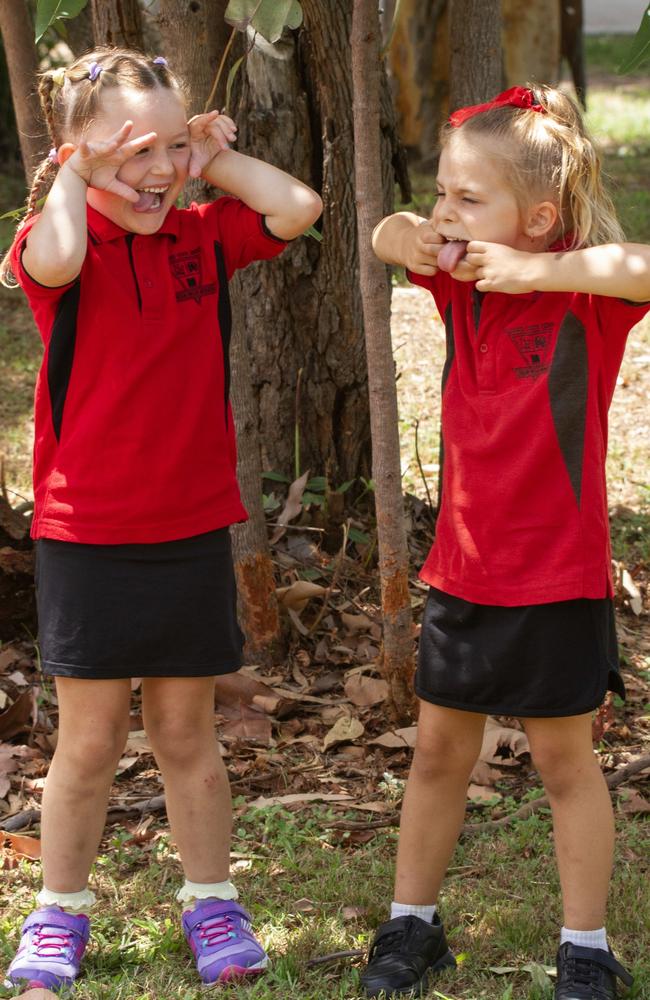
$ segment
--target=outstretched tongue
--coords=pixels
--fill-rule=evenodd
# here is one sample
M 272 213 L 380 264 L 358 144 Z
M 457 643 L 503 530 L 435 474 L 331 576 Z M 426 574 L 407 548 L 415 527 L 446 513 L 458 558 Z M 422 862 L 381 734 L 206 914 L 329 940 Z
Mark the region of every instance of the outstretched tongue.
M 159 207 L 161 199 L 159 193 L 147 191 L 141 191 L 137 202 L 133 203 L 133 209 L 137 212 L 146 212 Z
M 466 252 L 468 241 L 459 240 L 457 241 L 447 241 L 441 248 L 438 254 L 437 260 L 438 268 L 446 272 L 453 272 L 464 256 Z

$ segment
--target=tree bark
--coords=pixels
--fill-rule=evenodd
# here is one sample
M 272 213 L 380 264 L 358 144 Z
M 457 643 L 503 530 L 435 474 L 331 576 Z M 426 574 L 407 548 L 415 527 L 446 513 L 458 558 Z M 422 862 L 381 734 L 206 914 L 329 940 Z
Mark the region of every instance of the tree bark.
M 576 92 L 582 106 L 586 108 L 587 85 L 584 46 L 583 23 L 583 0 L 561 0 L 561 56 L 566 59 L 570 67 Z
M 34 31 L 30 12 L 24 0 L 0 0 L 0 25 L 6 57 L 22 158 L 28 187 L 39 164 L 47 152 L 47 132 L 42 121 L 40 105 L 37 92 L 38 57 L 34 40 Z
M 322 243 L 302 237 L 269 268 L 249 268 L 243 277 L 245 318 L 254 387 L 259 400 L 259 428 L 264 469 L 288 473 L 294 470 L 294 429 L 298 422 L 301 445 L 298 467 L 327 476 L 332 486 L 370 473 L 370 436 L 365 349 L 358 282 L 358 251 L 354 203 L 350 40 L 351 0 L 332 0 L 327 5 L 314 0 L 303 0 L 304 25 L 298 35 L 289 33 L 274 47 L 260 42 L 249 55 L 242 103 L 235 113 L 240 127 L 239 150 L 268 160 L 314 187 L 323 196 Z M 392 121 L 382 120 L 382 176 L 386 213 L 392 205 Z M 300 412 L 295 407 L 296 380 L 302 367 Z
M 275 662 L 282 653 L 280 618 L 275 590 L 276 585 L 261 498 L 262 488 L 259 433 L 256 403 L 250 380 L 250 364 L 244 329 L 241 277 L 236 274 L 231 283 L 232 314 L 231 365 L 231 396 L 237 433 L 238 451 L 237 475 L 243 502 L 249 514 L 249 521 L 231 527 L 233 554 L 239 597 L 239 617 L 246 639 L 246 658 L 262 664 Z M 160 0 L 158 21 L 166 53 L 174 53 L 174 69 L 189 86 L 190 113 L 202 113 L 211 94 L 217 71 L 231 35 L 231 29 L 223 19 L 228 0 L 219 0 L 215 5 L 187 0 Z M 197 179 L 186 186 L 187 200 L 204 201 L 215 196 Z M 211 102 L 212 107 L 220 107 L 225 97 L 225 81 L 229 63 L 226 62 L 218 90 Z
M 560 2 L 550 3 L 546 0 L 502 0 L 502 40 L 505 77 L 504 86 L 523 85 L 527 82 L 552 84 L 557 81 L 560 58 Z
M 93 31 L 96 44 L 123 46 L 140 50 L 144 50 L 142 16 L 138 0 L 91 0 L 92 8 Z
M 502 89 L 501 0 L 451 0 L 450 13 L 450 111 L 487 100 L 496 95 Z
M 384 634 L 381 666 L 390 688 L 393 711 L 399 722 L 409 719 L 413 705 L 412 680 L 415 666 L 412 616 L 408 586 L 409 566 L 402 493 L 398 411 L 390 328 L 390 292 L 386 268 L 373 254 L 371 246 L 372 231 L 384 213 L 381 167 L 380 119 L 380 25 L 376 0 L 355 0 L 351 38 L 354 105 L 355 174 L 360 266 L 360 279 L 369 379 L 371 428 Z
M 66 20 L 65 24 L 66 26 L 67 42 L 75 58 L 79 57 L 93 48 L 95 43 L 93 24 L 93 13 L 90 5 L 87 5 L 76 17 Z
M 401 140 L 410 151 L 423 159 L 430 159 L 438 147 L 437 135 L 447 107 L 449 90 L 448 61 L 448 0 L 402 0 L 392 42 L 389 50 L 392 84 Z

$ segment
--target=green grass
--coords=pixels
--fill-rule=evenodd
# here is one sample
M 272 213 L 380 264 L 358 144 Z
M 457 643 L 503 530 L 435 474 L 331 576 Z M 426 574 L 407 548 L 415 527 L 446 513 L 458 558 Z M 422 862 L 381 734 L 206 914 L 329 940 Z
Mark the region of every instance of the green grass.
M 283 1000 L 290 995 L 306 1000 L 352 999 L 359 997 L 358 958 L 310 968 L 308 960 L 338 951 L 366 948 L 372 929 L 385 918 L 391 896 L 396 834 L 382 832 L 362 848 L 343 843 L 327 827 L 334 814 L 318 807 L 294 813 L 275 807 L 262 811 L 250 810 L 237 820 L 234 850 L 248 856 L 236 878 L 244 904 L 251 908 L 258 930 L 272 957 L 269 973 L 257 983 L 236 989 L 238 1000 Z M 560 918 L 558 884 L 554 866 L 548 815 L 538 815 L 501 832 L 465 840 L 456 851 L 440 903 L 453 950 L 463 958 L 457 971 L 444 973 L 428 996 L 493 1000 L 551 1000 L 548 991 L 536 986 L 532 976 L 545 977 L 522 968 L 531 964 L 553 966 Z M 180 878 L 174 853 L 163 835 L 151 850 L 119 843 L 97 861 L 94 880 L 101 901 L 93 920 L 93 940 L 77 995 L 85 1000 L 174 1000 L 200 997 L 196 976 L 179 927 L 179 908 L 173 897 Z M 644 823 L 629 819 L 620 824 L 617 868 L 613 884 L 609 931 L 615 949 L 634 970 L 637 982 L 629 1000 L 647 996 L 650 989 L 650 959 L 639 946 L 650 923 L 650 896 L 644 889 L 642 863 L 626 859 L 644 856 Z M 38 867 L 25 862 L 12 874 L 13 894 L 0 921 L 0 953 L 6 962 L 16 945 L 18 918 L 29 911 L 38 881 Z M 364 910 L 358 921 L 345 922 L 341 910 L 346 904 Z M 490 967 L 518 968 L 517 972 L 498 976 Z M 313 910 L 301 913 L 297 901 L 312 900 Z M 0 998 L 12 995 L 0 988 Z

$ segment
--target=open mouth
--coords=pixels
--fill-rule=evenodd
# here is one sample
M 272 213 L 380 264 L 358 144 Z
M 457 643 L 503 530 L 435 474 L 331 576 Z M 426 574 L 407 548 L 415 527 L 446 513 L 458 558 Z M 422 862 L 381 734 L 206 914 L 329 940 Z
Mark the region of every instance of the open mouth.
M 132 205 L 135 212 L 141 213 L 156 212 L 161 208 L 165 194 L 169 188 L 169 185 L 157 187 L 148 187 L 136 190 L 139 196 L 138 201 Z
M 441 234 L 446 241 L 439 251 L 437 259 L 437 264 L 439 269 L 450 273 L 454 271 L 466 254 L 467 246 L 469 241 L 454 237 L 448 237 Z

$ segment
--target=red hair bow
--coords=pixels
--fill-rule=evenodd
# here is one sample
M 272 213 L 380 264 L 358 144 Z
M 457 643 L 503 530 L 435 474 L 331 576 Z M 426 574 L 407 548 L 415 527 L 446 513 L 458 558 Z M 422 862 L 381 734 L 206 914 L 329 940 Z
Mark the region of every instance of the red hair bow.
M 533 91 L 527 88 L 519 87 L 513 87 L 503 92 L 487 103 L 460 108 L 450 116 L 449 121 L 453 127 L 458 127 L 468 119 L 478 114 L 498 107 L 509 106 L 545 113 L 545 109 L 537 100 Z

